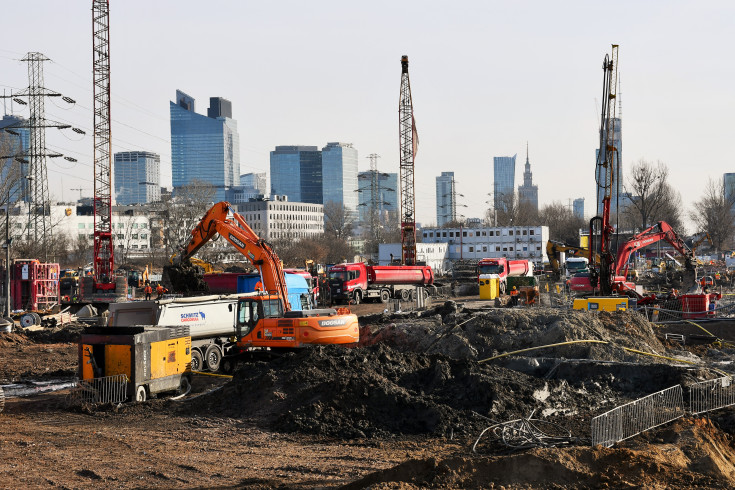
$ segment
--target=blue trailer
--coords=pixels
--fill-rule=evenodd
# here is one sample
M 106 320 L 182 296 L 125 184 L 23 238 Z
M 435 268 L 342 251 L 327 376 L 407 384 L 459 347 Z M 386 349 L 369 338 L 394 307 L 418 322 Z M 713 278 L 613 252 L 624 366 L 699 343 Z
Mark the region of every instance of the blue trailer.
M 300 275 L 296 274 L 284 273 L 288 292 L 288 299 L 292 309 L 298 311 L 312 309 L 310 292 L 306 279 Z M 260 281 L 260 276 L 257 274 L 243 274 L 238 276 L 237 281 L 237 293 L 247 293 L 254 292 L 256 286 Z

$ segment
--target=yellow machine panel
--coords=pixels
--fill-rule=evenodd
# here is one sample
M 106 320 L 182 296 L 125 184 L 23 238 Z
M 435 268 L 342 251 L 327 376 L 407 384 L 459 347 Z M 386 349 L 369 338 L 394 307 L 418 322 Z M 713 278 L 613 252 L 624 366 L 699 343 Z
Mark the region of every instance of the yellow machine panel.
M 150 343 L 151 374 L 150 379 L 155 379 L 185 372 L 191 364 L 191 341 L 189 337 L 174 339 Z
M 492 300 L 498 297 L 499 285 L 499 278 L 480 278 L 479 281 L 480 299 L 487 300 Z
M 577 310 L 600 311 L 609 311 L 628 310 L 628 298 L 622 296 L 620 297 L 604 297 L 580 299 L 575 299 L 573 305 L 573 309 Z
M 93 353 L 93 345 L 82 344 L 82 379 L 87 380 L 95 378 L 94 370 L 92 364 L 91 360 Z
M 132 358 L 130 345 L 112 345 L 104 345 L 105 353 L 105 375 L 110 376 L 124 374 L 129 378 L 131 378 L 131 362 Z

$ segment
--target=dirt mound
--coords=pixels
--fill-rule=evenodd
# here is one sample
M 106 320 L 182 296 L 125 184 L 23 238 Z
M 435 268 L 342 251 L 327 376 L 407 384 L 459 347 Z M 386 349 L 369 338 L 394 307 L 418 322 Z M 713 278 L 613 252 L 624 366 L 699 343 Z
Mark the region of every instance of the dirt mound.
M 540 346 L 579 340 L 597 340 L 610 342 L 615 345 L 587 344 L 566 345 L 532 352 L 523 355 L 621 361 L 656 362 L 625 351 L 619 347 L 626 347 L 663 355 L 665 348 L 656 337 L 651 324 L 639 315 L 631 312 L 595 313 L 547 308 L 529 308 L 495 309 L 488 311 L 468 311 L 450 301 L 443 305 L 420 315 L 387 316 L 379 315 L 362 318 L 361 345 L 385 343 L 399 350 L 429 353 L 439 353 L 455 358 L 483 359 L 502 353 Z
M 186 295 L 203 294 L 209 292 L 209 288 L 203 277 L 203 269 L 187 262 L 177 265 L 168 265 L 163 268 L 162 282 L 171 292 Z
M 25 336 L 17 331 L 14 331 L 9 333 L 0 333 L 0 346 L 4 347 L 12 345 L 27 345 L 33 342 Z
M 62 325 L 58 325 L 52 328 L 48 328 L 37 330 L 22 330 L 22 335 L 26 336 L 34 342 L 39 343 L 78 343 L 81 337 L 81 334 L 88 325 L 81 322 L 73 322 Z
M 564 389 L 558 390 L 540 402 L 537 392 L 549 391 L 549 383 L 500 367 L 452 359 L 439 355 L 426 356 L 408 352 L 398 352 L 382 345 L 361 349 L 347 349 L 334 346 L 307 349 L 267 363 L 261 362 L 248 365 L 236 372 L 232 383 L 221 391 L 191 402 L 191 407 L 222 416 L 245 418 L 263 417 L 274 430 L 303 432 L 343 437 L 385 436 L 392 434 L 428 434 L 473 433 L 487 425 L 487 419 L 477 415 L 491 416 L 500 413 L 527 413 L 538 407 L 552 407 L 555 401 L 560 404 Z
M 187 403 L 187 414 L 191 410 L 211 415 L 256 420 L 276 431 L 310 433 L 348 438 L 412 434 L 440 435 L 459 434 L 475 436 L 493 420 L 502 421 L 528 415 L 535 410 L 538 415 L 573 427 L 576 436 L 588 437 L 591 417 L 620 403 L 676 384 L 687 376 L 687 370 L 661 365 L 627 365 L 617 370 L 607 363 L 590 363 L 582 369 L 573 365 L 555 367 L 554 380 L 531 376 L 501 366 L 464 359 L 455 359 L 438 354 L 426 355 L 409 351 L 399 352 L 383 343 L 364 348 L 348 349 L 336 346 L 316 347 L 289 354 L 272 361 L 247 364 L 235 373 L 233 381 L 221 390 Z
M 676 488 L 705 487 L 710 488 L 729 488 L 735 476 L 735 453 L 721 433 L 704 419 L 679 421 L 675 425 L 652 433 L 658 442 L 653 444 L 640 440 L 611 449 L 582 447 L 558 449 L 536 449 L 503 457 L 481 457 L 459 456 L 441 460 L 434 458 L 408 460 L 392 468 L 374 473 L 343 487 L 347 489 L 374 488 L 491 488 L 502 485 L 517 488 L 570 488 L 613 487 Z

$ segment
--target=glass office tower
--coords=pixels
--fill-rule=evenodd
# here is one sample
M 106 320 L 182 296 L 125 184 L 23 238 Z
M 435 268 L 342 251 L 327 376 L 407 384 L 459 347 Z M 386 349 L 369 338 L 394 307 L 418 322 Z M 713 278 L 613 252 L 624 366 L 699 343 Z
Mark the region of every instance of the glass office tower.
M 323 204 L 323 197 L 322 176 L 322 155 L 316 146 L 277 146 L 274 151 L 270 151 L 270 163 L 271 195 L 286 195 L 289 201 Z
M 494 206 L 496 210 L 506 210 L 506 203 L 514 196 L 514 191 L 516 155 L 510 157 L 494 157 L 494 190 L 493 194 Z
M 115 199 L 116 203 L 121 205 L 142 204 L 160 201 L 161 194 L 160 179 L 160 157 L 157 153 L 145 152 L 119 152 L 114 154 L 114 177 Z
M 343 204 L 350 217 L 356 218 L 358 199 L 357 191 L 358 187 L 358 153 L 352 144 L 333 142 L 329 142 L 322 150 L 322 185 L 323 203 L 334 202 Z
M 214 185 L 215 191 L 214 202 L 225 200 L 229 189 L 239 185 L 240 171 L 239 136 L 237 130 L 237 123 L 231 117 L 231 102 L 217 97 L 211 98 L 207 116 L 194 112 L 195 100 L 183 92 L 176 90 L 176 103 L 170 102 L 172 165 L 172 183 L 175 191 L 189 184 L 195 179 Z
M 10 115 L 4 115 L 0 122 L 0 156 L 9 157 L 0 160 L 0 179 L 5 182 L 12 177 L 15 181 L 10 187 L 10 202 L 15 202 L 19 200 L 29 201 L 30 197 L 27 191 L 28 161 L 27 155 L 30 143 L 30 132 L 28 127 L 28 120 L 20 116 Z M 24 155 L 20 157 L 26 163 L 16 160 L 15 155 Z M 15 172 L 21 171 L 19 175 L 11 176 L 11 168 Z
M 437 226 L 440 227 L 446 223 L 456 221 L 457 219 L 456 204 L 456 192 L 454 176 L 454 172 L 442 172 L 440 176 L 436 177 L 436 210 Z

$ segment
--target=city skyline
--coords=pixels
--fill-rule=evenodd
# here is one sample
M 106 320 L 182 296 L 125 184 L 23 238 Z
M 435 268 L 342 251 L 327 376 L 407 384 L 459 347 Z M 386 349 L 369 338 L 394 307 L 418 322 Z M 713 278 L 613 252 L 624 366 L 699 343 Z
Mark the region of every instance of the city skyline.
M 593 150 L 597 150 L 603 59 L 613 42 L 620 44 L 620 73 L 626 148 L 622 163 L 624 170 L 640 159 L 668 164 L 672 186 L 681 192 L 687 209 L 703 194 L 708 178 L 719 182 L 735 165 L 722 156 L 733 127 L 727 117 L 735 103 L 729 83 L 735 69 L 726 62 L 730 25 L 735 7 L 727 2 L 709 2 L 693 8 L 689 2 L 651 3 L 618 1 L 614 10 L 586 2 L 566 2 L 563 9 L 549 3 L 461 2 L 451 10 L 435 2 L 375 3 L 363 6 L 332 2 L 263 4 L 225 3 L 218 6 L 220 23 L 205 23 L 210 7 L 194 2 L 111 2 L 112 151 L 150 151 L 160 154 L 163 185 L 171 186 L 171 159 L 167 100 L 174 89 L 181 86 L 196 98 L 220 93 L 232 101 L 241 136 L 241 173 L 268 171 L 270 150 L 285 141 L 352 141 L 364 154 L 382 154 L 381 170 L 398 171 L 397 105 L 401 54 L 411 59 L 411 80 L 416 122 L 421 141 L 416 158 L 416 206 L 418 222 L 431 223 L 435 209 L 434 178 L 452 161 L 466 216 L 483 216 L 492 179 L 476 179 L 478 172 L 492 174 L 492 155 L 522 153 L 527 139 L 535 148 L 534 178 L 539 185 L 539 205 L 585 196 L 591 213 L 595 199 Z M 49 161 L 49 177 L 59 183 L 52 191 L 56 199 L 69 199 L 80 188 L 90 197 L 92 186 L 91 22 L 88 4 L 32 0 L 4 6 L 6 19 L 19 19 L 34 14 L 33 40 L 21 21 L 4 26 L 6 42 L 0 51 L 0 83 L 6 91 L 22 89 L 28 85 L 26 65 L 19 61 L 28 51 L 40 51 L 52 60 L 45 67 L 46 84 L 78 101 L 70 111 L 47 103 L 48 118 L 72 122 L 88 135 L 68 137 L 51 131 L 47 139 L 50 147 L 77 158 L 78 162 Z M 672 43 L 683 31 L 692 37 L 684 46 Z M 7 111 L 28 117 L 18 106 L 7 100 Z M 707 169 L 692 183 L 691 167 Z M 521 40 L 508 47 L 504 41 L 512 37 Z M 415 20 L 408 25 L 397 20 L 408 17 Z M 180 32 L 197 32 L 196 36 L 181 37 Z M 139 34 L 124 37 L 133 26 Z M 359 171 L 367 170 L 367 162 L 361 160 Z M 345 24 L 344 18 L 361 20 Z

